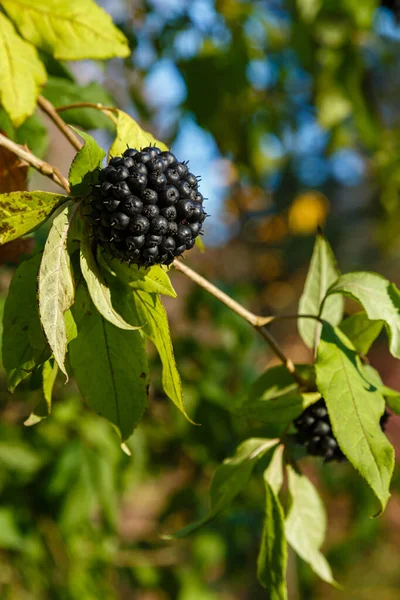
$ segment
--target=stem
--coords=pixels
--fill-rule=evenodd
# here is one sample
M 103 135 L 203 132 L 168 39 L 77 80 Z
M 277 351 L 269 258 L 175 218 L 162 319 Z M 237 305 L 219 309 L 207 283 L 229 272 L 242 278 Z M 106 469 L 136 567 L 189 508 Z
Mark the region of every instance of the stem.
M 75 134 L 59 115 L 52 103 L 42 96 L 38 96 L 38 104 L 42 110 L 46 113 L 57 127 L 76 150 L 79 151 L 83 145 Z
M 245 308 L 206 279 L 190 268 L 181 262 L 175 260 L 173 264 L 175 268 L 185 274 L 190 279 L 197 284 L 202 287 L 219 300 L 244 319 L 254 327 L 259 328 L 269 323 L 275 319 L 275 317 L 264 317 L 256 315 Z
M 82 102 L 81 102 L 60 106 L 55 109 L 57 113 L 67 110 L 79 108 L 89 108 L 99 110 L 112 120 L 115 125 L 117 124 L 117 120 L 113 113 L 118 111 L 115 107 L 109 106 L 105 106 L 100 103 Z
M 184 274 L 195 283 L 207 291 L 254 327 L 262 336 L 276 355 L 282 362 L 287 369 L 292 375 L 299 385 L 304 386 L 308 384 L 296 370 L 292 360 L 286 356 L 284 352 L 270 332 L 264 326 L 276 319 L 274 316 L 266 317 L 259 316 L 249 311 L 222 291 L 192 269 L 181 262 L 175 260 L 173 264 L 176 269 Z
M 43 175 L 53 180 L 58 185 L 64 189 L 69 194 L 70 192 L 70 187 L 68 181 L 60 172 L 57 168 L 42 160 L 37 157 L 28 150 L 8 138 L 0 133 L 0 145 L 13 153 L 23 161 L 37 170 Z

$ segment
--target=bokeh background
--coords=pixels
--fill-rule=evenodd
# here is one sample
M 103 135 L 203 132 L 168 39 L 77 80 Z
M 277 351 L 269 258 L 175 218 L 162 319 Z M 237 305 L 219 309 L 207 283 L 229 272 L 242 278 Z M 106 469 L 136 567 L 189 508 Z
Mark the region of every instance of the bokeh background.
M 373 0 L 109 0 L 100 2 L 129 39 L 133 55 L 124 61 L 70 63 L 62 74 L 57 64 L 46 64 L 52 76 L 44 94 L 58 105 L 73 101 L 74 81 L 84 87 L 87 99 L 117 105 L 134 116 L 202 176 L 201 192 L 207 197 L 206 252 L 191 251 L 188 263 L 251 309 L 260 314 L 295 314 L 318 226 L 323 228 L 344 271 L 360 269 L 376 270 L 399 284 L 400 234 L 400 27 L 389 7 Z M 129 442 L 132 458 L 122 453 L 111 425 L 87 411 L 73 382 L 56 381 L 53 416 L 30 428 L 22 424 L 41 395 L 40 382 L 32 376 L 11 396 L 0 371 L 0 598 L 10 600 L 120 600 L 259 600 L 267 598 L 256 578 L 256 560 L 261 532 L 264 496 L 260 467 L 246 490 L 228 511 L 191 538 L 175 543 L 161 541 L 159 533 L 177 529 L 207 511 L 207 489 L 214 469 L 246 437 L 275 435 L 273 428 L 235 418 L 228 409 L 262 371 L 277 362 L 248 325 L 175 272 L 171 275 L 180 298 L 166 302 L 188 410 L 200 427 L 190 425 L 166 399 L 160 384 L 160 368 L 155 356 L 149 406 L 144 419 Z M 290 556 L 288 579 L 290 600 L 397 600 L 400 596 L 400 470 L 396 469 L 391 500 L 384 516 L 371 520 L 375 505 L 371 494 L 349 465 L 322 465 L 316 460 L 304 460 L 302 466 L 318 486 L 327 507 L 329 526 L 325 550 L 344 593 L 319 582 L 306 565 Z M 24 141 L 66 173 L 74 152 L 42 116 L 37 114 L 24 125 Z M 1 253 L 0 305 L 2 309 L 15 264 L 23 254 L 44 244 L 45 229 L 19 246 Z M 370 359 L 388 385 L 400 389 L 400 373 L 382 334 L 372 348 Z M 271 328 L 289 356 L 300 362 L 311 358 L 298 337 L 295 321 L 284 321 Z M 112 130 L 95 110 L 76 115 L 105 148 L 112 142 Z M 387 433 L 400 455 L 400 422 L 392 416 Z M 32 174 L 31 188 L 52 189 L 49 183 Z M 0 124 L 5 132 L 9 126 L 2 114 Z

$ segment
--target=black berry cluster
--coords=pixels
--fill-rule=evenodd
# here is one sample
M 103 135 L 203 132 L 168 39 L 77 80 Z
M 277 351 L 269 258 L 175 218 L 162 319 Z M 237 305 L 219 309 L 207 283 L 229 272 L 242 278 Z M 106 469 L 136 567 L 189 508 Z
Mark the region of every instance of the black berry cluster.
M 297 430 L 296 437 L 296 441 L 305 447 L 307 454 L 317 456 L 321 456 L 325 462 L 335 461 L 343 461 L 347 460 L 340 448 L 333 433 L 329 416 L 327 410 L 325 401 L 322 397 L 319 401 L 306 408 L 303 413 L 293 422 Z M 390 414 L 386 410 L 380 420 L 381 429 L 384 430 Z
M 149 266 L 155 264 L 169 265 L 174 259 L 193 247 L 197 236 L 202 232 L 202 225 L 207 215 L 203 208 L 203 197 L 198 188 L 198 178 L 190 172 L 186 163 L 177 161 L 175 155 L 168 151 L 162 151 L 156 147 L 147 147 L 139 151 L 129 147 L 121 157 L 112 157 L 108 165 L 99 172 L 99 183 L 94 186 L 91 201 L 93 210 L 89 216 L 93 224 L 94 237 L 106 252 L 122 260 L 142 266 Z

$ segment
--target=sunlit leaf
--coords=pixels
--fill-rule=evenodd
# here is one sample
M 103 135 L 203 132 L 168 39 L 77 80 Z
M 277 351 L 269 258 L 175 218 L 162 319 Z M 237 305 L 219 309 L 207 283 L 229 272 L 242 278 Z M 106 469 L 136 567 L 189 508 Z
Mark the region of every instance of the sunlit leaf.
M 126 38 L 113 24 L 109 15 L 92 0 L 34 0 L 2 0 L 2 4 L 9 16 L 16 24 L 24 38 L 43 50 L 51 54 L 56 58 L 65 60 L 94 59 L 106 59 L 120 56 L 127 57 L 130 51 Z
M 130 266 L 126 263 L 110 257 L 100 259 L 105 261 L 111 271 L 120 281 L 133 289 L 140 290 L 150 293 L 158 293 L 176 298 L 177 294 L 173 288 L 169 276 L 162 266 L 156 265 L 148 268 L 140 267 L 134 264 Z
M 141 324 L 132 325 L 125 321 L 122 316 L 117 313 L 112 304 L 111 297 L 111 292 L 96 262 L 92 252 L 90 239 L 87 230 L 81 239 L 80 264 L 82 273 L 87 285 L 89 293 L 94 304 L 101 315 L 108 321 L 115 326 L 127 330 L 134 330 L 139 328 Z
M 349 317 L 341 323 L 340 328 L 350 340 L 358 352 L 364 355 L 367 354 L 371 346 L 382 330 L 383 325 L 383 321 L 371 321 L 365 312 L 359 312 Z
M 46 82 L 46 71 L 38 56 L 36 49 L 28 42 L 22 39 L 17 33 L 12 24 L 3 13 L 0 13 L 0 100 L 15 126 L 21 125 L 25 119 L 34 112 L 37 98 L 41 87 Z
M 328 292 L 328 302 L 332 294 L 343 294 L 352 298 L 360 303 L 366 312 L 370 320 L 384 321 L 389 336 L 390 348 L 391 353 L 397 358 L 400 358 L 400 292 L 395 285 L 376 273 L 366 272 L 353 272 L 341 276 L 336 283 L 331 286 Z
M 308 478 L 295 472 L 292 466 L 287 466 L 288 482 L 291 502 L 285 525 L 286 539 L 298 555 L 309 564 L 313 571 L 326 582 L 334 584 L 332 573 L 328 563 L 320 551 L 326 532 L 326 516 L 323 504 L 314 486 Z
M 40 267 L 38 292 L 39 296 L 39 310 L 42 326 L 57 363 L 63 373 L 68 377 L 65 366 L 65 357 L 67 341 L 64 313 L 70 308 L 74 300 L 75 288 L 69 254 L 67 250 L 67 236 L 76 208 L 72 209 L 67 207 L 55 218 L 46 242 Z
M 331 324 L 336 325 L 340 322 L 343 312 L 343 300 L 335 298 L 325 302 L 321 316 L 320 310 L 329 286 L 336 281 L 340 274 L 331 247 L 322 235 L 318 235 L 315 244 L 310 266 L 303 293 L 300 299 L 299 306 L 299 314 L 320 316 Z M 312 348 L 317 345 L 321 329 L 321 324 L 313 318 L 300 318 L 298 321 L 299 332 L 304 342 L 308 347 Z
M 102 161 L 106 154 L 104 150 L 99 146 L 94 138 L 85 132 L 73 128 L 84 140 L 84 145 L 76 154 L 72 162 L 69 173 L 69 181 L 71 188 L 71 193 L 76 196 L 86 194 L 92 192 L 92 186 L 95 181 L 94 171 L 101 166 Z
M 54 211 L 58 207 L 63 203 L 67 201 L 68 197 L 48 192 L 34 191 L 32 192 L 13 192 L 0 195 L 0 245 L 8 242 L 28 233 L 43 223 Z
M 109 154 L 111 156 L 117 156 L 122 155 L 125 150 L 129 147 L 140 149 L 151 145 L 155 145 L 163 150 L 168 150 L 167 146 L 163 143 L 157 140 L 148 132 L 144 131 L 134 119 L 124 112 L 118 109 L 117 114 L 117 126 L 116 137 L 110 149 Z
M 325 323 L 322 332 L 317 356 L 316 369 L 318 387 L 326 402 L 333 432 L 343 452 L 368 483 L 379 501 L 383 510 L 390 496 L 389 487 L 394 465 L 394 450 L 380 427 L 380 419 L 384 411 L 385 403 L 382 394 L 366 379 L 360 358 L 351 343 L 341 331 Z

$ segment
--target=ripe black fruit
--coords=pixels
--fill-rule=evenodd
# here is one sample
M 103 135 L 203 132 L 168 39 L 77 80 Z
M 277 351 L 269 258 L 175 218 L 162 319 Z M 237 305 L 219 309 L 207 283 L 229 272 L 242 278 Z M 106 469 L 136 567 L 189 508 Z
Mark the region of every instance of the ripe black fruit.
M 325 462 L 335 461 L 343 461 L 347 460 L 339 446 L 333 432 L 325 401 L 322 397 L 318 402 L 306 408 L 300 416 L 293 422 L 297 430 L 296 437 L 296 442 L 304 446 L 307 454 L 317 456 L 321 456 Z M 386 410 L 380 421 L 381 427 L 383 431 L 389 416 L 389 414 Z
M 142 266 L 150 266 L 158 263 L 168 265 L 172 263 L 175 258 L 194 246 L 197 236 L 201 233 L 202 225 L 206 215 L 201 205 L 203 198 L 198 189 L 198 178 L 189 171 L 186 163 L 178 162 L 173 153 L 150 146 L 140 151 L 128 147 L 122 156 L 113 157 L 108 165 L 99 171 L 99 183 L 93 186 L 88 217 L 93 225 L 94 238 L 103 248 L 105 252 L 116 258 Z

